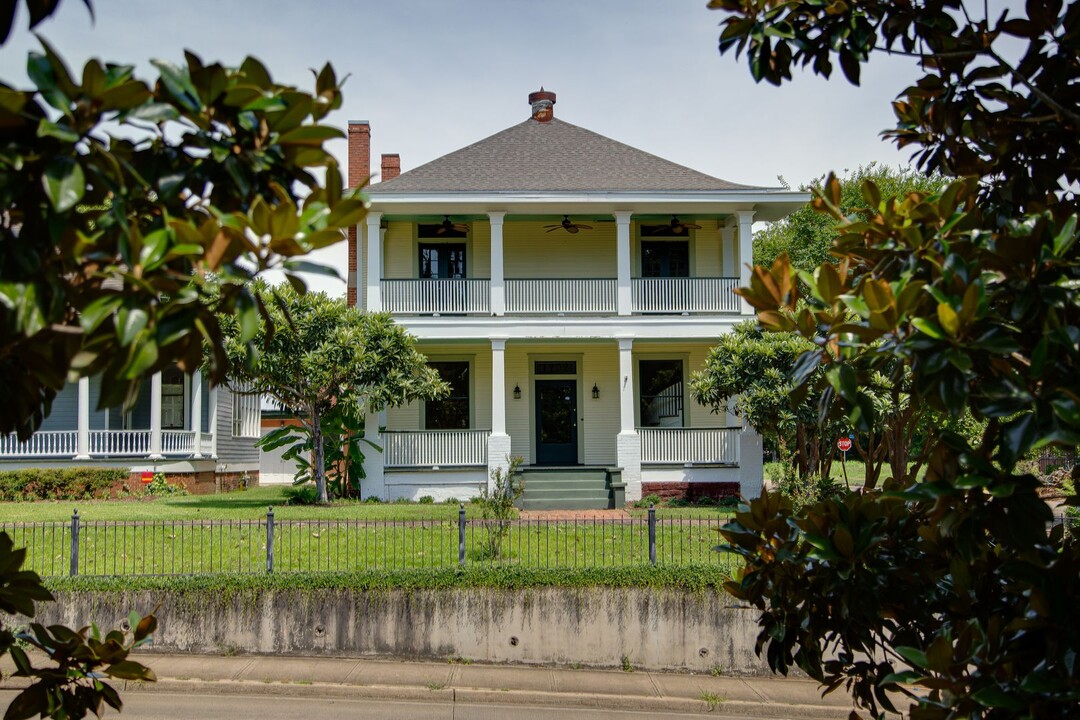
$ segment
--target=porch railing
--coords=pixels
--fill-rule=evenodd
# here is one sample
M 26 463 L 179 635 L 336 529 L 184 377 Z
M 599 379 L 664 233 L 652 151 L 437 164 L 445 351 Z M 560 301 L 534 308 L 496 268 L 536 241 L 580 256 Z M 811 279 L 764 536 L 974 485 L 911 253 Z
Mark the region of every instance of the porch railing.
M 382 298 L 385 310 L 392 313 L 413 314 L 486 314 L 490 312 L 490 281 L 486 279 L 397 279 L 381 281 Z
M 148 455 L 150 451 L 151 430 L 90 430 L 90 454 L 94 456 L 135 457 Z
M 506 303 L 506 312 L 521 314 L 579 313 L 615 313 L 617 309 L 617 281 L 613 279 L 509 279 L 505 281 Z
M 739 313 L 741 308 L 740 299 L 733 291 L 739 286 L 739 278 L 713 277 L 696 277 L 692 278 L 632 278 L 632 311 L 638 313 Z
M 14 433 L 0 436 L 0 457 L 69 457 L 75 455 L 77 451 L 77 431 L 38 431 L 24 442 L 19 442 L 17 437 Z
M 738 464 L 738 439 L 741 428 L 638 428 L 641 446 L 641 463 L 646 464 Z
M 487 465 L 487 440 L 490 430 L 439 430 L 435 431 L 383 431 L 384 467 L 463 467 Z
M 166 430 L 162 432 L 162 452 L 166 455 L 190 455 L 194 453 L 196 440 L 194 431 Z

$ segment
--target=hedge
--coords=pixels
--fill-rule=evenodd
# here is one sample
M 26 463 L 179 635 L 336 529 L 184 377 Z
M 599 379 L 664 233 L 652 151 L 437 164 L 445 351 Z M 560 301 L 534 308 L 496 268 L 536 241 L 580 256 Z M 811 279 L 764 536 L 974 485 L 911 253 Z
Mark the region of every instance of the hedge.
M 95 592 L 148 591 L 219 593 L 235 591 L 347 589 L 371 591 L 477 588 L 518 589 L 545 587 L 625 587 L 676 588 L 696 592 L 721 589 L 724 582 L 731 578 L 728 569 L 713 565 L 666 566 L 665 565 L 609 568 L 533 568 L 517 566 L 497 566 L 347 573 L 220 574 L 212 575 L 95 577 L 84 576 L 49 578 L 44 582 L 53 591 Z
M 34 468 L 0 472 L 0 501 L 69 500 L 108 498 L 127 481 L 130 472 L 126 469 L 116 468 L 77 467 L 73 468 Z

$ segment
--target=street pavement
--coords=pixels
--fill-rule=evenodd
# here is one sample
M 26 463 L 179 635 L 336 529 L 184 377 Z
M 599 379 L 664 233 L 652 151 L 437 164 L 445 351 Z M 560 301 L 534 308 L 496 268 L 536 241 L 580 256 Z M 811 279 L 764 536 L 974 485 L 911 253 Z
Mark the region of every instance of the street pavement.
M 294 700 L 313 700 L 301 715 L 307 720 L 323 717 L 480 718 L 590 718 L 634 717 L 639 713 L 658 718 L 690 713 L 735 718 L 839 720 L 849 717 L 850 701 L 840 692 L 822 698 L 816 683 L 797 679 L 734 677 L 672 673 L 437 662 L 420 662 L 374 659 L 238 655 L 230 657 L 139 652 L 135 658 L 151 667 L 160 679 L 155 683 L 114 683 L 129 707 L 123 717 L 213 717 L 274 719 L 278 715 L 254 712 L 259 703 L 281 701 L 276 707 L 295 706 Z M 7 657 L 0 667 L 5 677 L 0 683 L 0 708 L 5 706 L 23 681 L 8 675 L 13 669 Z M 184 709 L 190 702 L 217 709 L 210 713 Z M 244 712 L 224 711 L 234 704 Z M 382 715 L 372 708 L 383 707 Z

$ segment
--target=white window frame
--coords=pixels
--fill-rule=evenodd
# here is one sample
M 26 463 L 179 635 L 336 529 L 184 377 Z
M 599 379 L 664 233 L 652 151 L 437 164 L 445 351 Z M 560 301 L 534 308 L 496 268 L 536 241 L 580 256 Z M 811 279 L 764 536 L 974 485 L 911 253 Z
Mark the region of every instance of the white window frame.
M 257 394 L 247 394 L 248 386 L 243 386 L 233 389 L 232 397 L 233 401 L 232 410 L 232 436 L 240 438 L 261 438 L 261 396 Z

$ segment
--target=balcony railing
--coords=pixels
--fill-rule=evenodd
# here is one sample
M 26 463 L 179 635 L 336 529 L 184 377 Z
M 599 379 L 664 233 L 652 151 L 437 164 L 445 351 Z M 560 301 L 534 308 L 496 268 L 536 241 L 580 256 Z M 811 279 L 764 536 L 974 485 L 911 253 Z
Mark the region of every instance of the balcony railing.
M 583 279 L 509 279 L 505 280 L 506 294 L 506 312 L 516 314 L 548 314 L 571 313 L 614 314 L 617 309 L 617 279 Z
M 78 432 L 74 430 L 58 431 L 38 431 L 25 442 L 19 443 L 15 435 L 0 435 L 0 458 L 53 458 L 72 459 L 78 452 Z M 89 456 L 94 457 L 146 457 L 150 455 L 152 431 L 148 430 L 89 430 Z M 197 439 L 201 454 L 209 457 L 212 451 L 213 437 L 210 433 L 197 433 L 187 430 L 162 430 L 162 453 L 167 456 L 189 457 L 195 454 Z
M 739 460 L 738 453 L 738 443 L 740 428 L 638 428 L 641 446 L 641 463 L 646 464 L 712 464 L 737 465 Z
M 741 308 L 740 298 L 732 292 L 739 286 L 739 278 L 718 278 L 696 277 L 692 278 L 632 278 L 632 311 L 638 313 L 739 313 Z
M 384 466 L 388 468 L 401 467 L 466 467 L 487 465 L 487 440 L 490 430 L 446 430 L 426 431 L 385 431 L 382 438 L 384 454 Z
M 490 310 L 490 281 L 486 279 L 425 279 L 382 280 L 381 285 L 384 308 L 391 313 L 413 314 L 488 314 Z
M 77 451 L 77 431 L 38 431 L 24 442 L 19 442 L 16 435 L 12 434 L 0 436 L 0 457 L 70 457 L 75 455 Z

